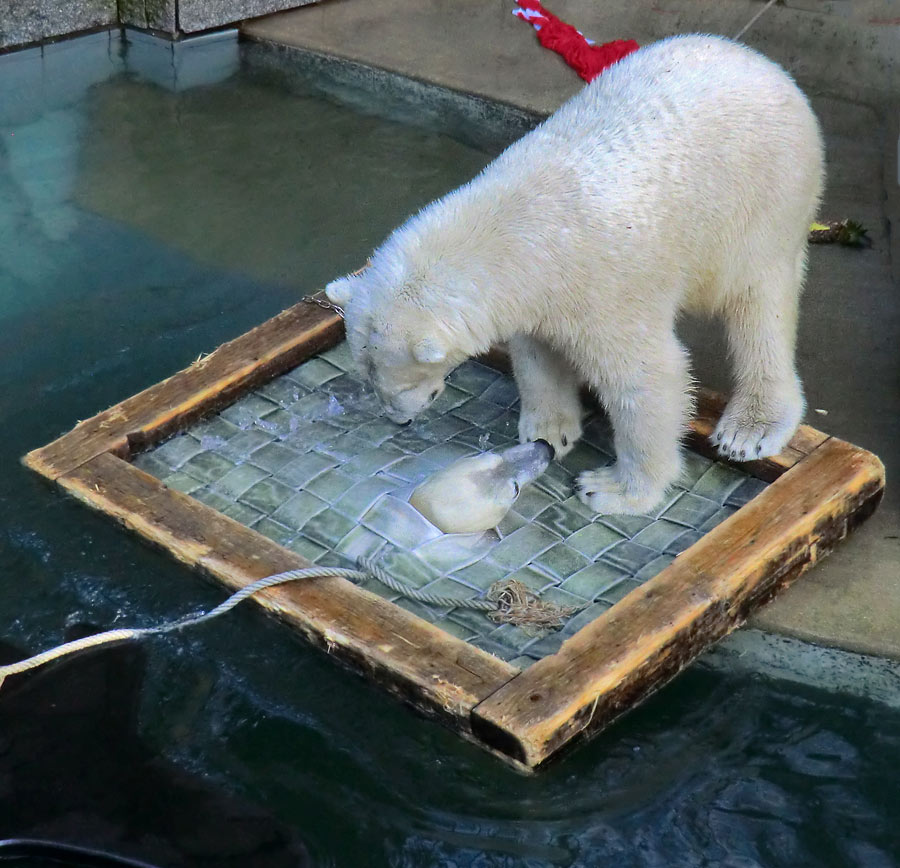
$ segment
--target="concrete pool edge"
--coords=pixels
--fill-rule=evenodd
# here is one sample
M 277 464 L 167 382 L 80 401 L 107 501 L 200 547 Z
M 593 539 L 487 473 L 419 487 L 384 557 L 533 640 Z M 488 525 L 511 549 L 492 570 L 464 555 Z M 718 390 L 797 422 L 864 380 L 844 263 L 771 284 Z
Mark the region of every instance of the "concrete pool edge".
M 124 27 L 173 40 L 232 25 L 240 21 L 300 7 L 319 0 L 231 0 L 227 5 L 209 0 L 161 0 L 151 5 L 135 0 L 80 0 L 76 3 L 49 3 L 44 0 L 30 4 L 6 4 L 7 15 L 0 30 L 0 51 L 13 51 L 40 46 L 61 40 Z
M 781 680 L 875 701 L 893 708 L 900 708 L 900 661 L 891 658 L 860 653 L 813 643 L 785 635 L 768 632 L 752 627 L 744 627 L 724 639 L 697 661 L 696 665 L 718 671 L 754 673 Z
M 374 66 L 362 60 L 324 50 L 321 46 L 311 48 L 276 41 L 255 25 L 242 30 L 242 40 L 259 51 L 257 57 L 284 60 L 294 63 L 305 75 L 314 70 L 344 87 L 353 87 L 395 100 L 408 108 L 426 107 L 425 125 L 445 118 L 444 107 L 454 105 L 461 119 L 478 120 L 481 107 L 492 102 L 486 94 L 471 94 L 441 83 L 439 76 L 411 76 L 386 65 Z M 824 631 L 816 632 L 772 619 L 768 607 L 749 624 L 726 641 L 726 647 L 716 659 L 738 659 L 728 648 L 741 646 L 743 661 L 758 660 L 761 671 L 806 683 L 815 683 L 816 675 L 807 664 L 812 655 L 821 660 L 845 660 L 844 672 L 852 669 L 851 661 L 879 661 L 885 672 L 895 672 L 900 665 L 900 653 L 892 645 L 875 640 L 861 642 L 854 638 Z M 504 101 L 497 101 L 498 112 L 492 115 L 492 122 L 502 124 L 504 115 L 517 119 L 518 134 L 527 131 L 529 118 L 538 123 L 544 115 L 532 107 L 516 106 Z M 751 654 L 743 634 L 769 638 L 769 644 L 754 640 Z M 798 655 L 797 666 L 792 670 L 787 661 L 794 652 Z M 832 680 L 835 685 L 852 682 L 835 674 Z M 490 136 L 502 139 L 502 134 L 493 129 Z M 830 663 L 828 672 L 836 671 Z M 773 656 L 776 646 L 780 652 Z
M 471 146 L 483 149 L 502 149 L 523 135 L 547 117 L 544 113 L 476 94 L 458 90 L 424 78 L 418 78 L 327 52 L 290 46 L 264 39 L 258 39 L 241 30 L 243 58 L 256 70 L 276 76 L 282 86 L 305 93 L 316 91 L 364 113 L 376 113 L 410 125 L 452 136 Z

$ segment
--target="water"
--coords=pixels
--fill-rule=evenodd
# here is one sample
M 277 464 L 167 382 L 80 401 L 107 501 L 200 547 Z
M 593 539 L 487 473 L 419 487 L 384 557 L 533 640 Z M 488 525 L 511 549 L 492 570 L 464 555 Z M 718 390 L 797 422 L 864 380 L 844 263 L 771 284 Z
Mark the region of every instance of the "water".
M 524 779 L 452 734 L 415 716 L 249 607 L 184 636 L 98 652 L 7 683 L 0 694 L 0 836 L 50 836 L 175 866 L 474 866 L 485 868 L 618 865 L 625 866 L 888 866 L 900 864 L 896 772 L 900 762 L 900 715 L 879 705 L 753 679 L 692 671 L 598 739 L 533 779 Z M 2 660 L 13 659 L 92 629 L 153 622 L 220 601 L 223 593 L 50 488 L 18 464 L 19 456 L 70 428 L 75 422 L 147 386 L 287 306 L 334 275 L 356 267 L 393 225 L 429 199 L 471 177 L 489 156 L 448 138 L 349 111 L 312 93 L 287 92 L 224 43 L 176 58 L 148 42 L 128 46 L 104 35 L 0 60 L 0 255 L 0 626 Z

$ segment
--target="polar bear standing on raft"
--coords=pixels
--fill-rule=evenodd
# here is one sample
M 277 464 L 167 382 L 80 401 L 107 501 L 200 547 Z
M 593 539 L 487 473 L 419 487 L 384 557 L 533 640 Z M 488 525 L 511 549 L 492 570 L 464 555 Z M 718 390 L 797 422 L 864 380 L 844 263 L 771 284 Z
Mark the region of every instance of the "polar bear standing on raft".
M 434 202 L 391 234 L 363 273 L 334 281 L 325 289 L 331 301 L 345 306 L 348 340 L 356 362 L 371 379 L 392 421 L 406 424 L 441 393 L 445 376 L 464 360 L 506 341 L 521 399 L 520 439 L 549 441 L 559 456 L 571 449 L 581 434 L 580 386 L 585 383 L 599 396 L 612 421 L 617 459 L 615 465 L 580 474 L 578 495 L 597 513 L 639 513 L 655 508 L 681 471 L 680 442 L 691 409 L 689 360 L 675 333 L 676 316 L 683 309 L 719 314 L 725 323 L 734 370 L 734 393 L 712 438 L 723 455 L 737 460 L 778 454 L 795 431 L 805 407 L 794 359 L 798 299 L 805 273 L 808 228 L 815 215 L 823 184 L 823 148 L 818 124 L 804 96 L 784 70 L 752 50 L 724 38 L 694 35 L 669 38 L 636 51 L 605 72 L 534 130 L 512 145 L 469 183 Z

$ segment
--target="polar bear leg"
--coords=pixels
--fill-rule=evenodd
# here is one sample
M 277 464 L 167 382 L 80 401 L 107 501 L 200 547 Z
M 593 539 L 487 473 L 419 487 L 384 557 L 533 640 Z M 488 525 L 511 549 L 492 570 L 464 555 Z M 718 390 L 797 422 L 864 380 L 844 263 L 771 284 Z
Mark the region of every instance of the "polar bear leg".
M 597 514 L 643 514 L 659 506 L 669 486 L 676 481 L 681 471 L 680 441 L 691 407 L 689 364 L 687 353 L 672 333 L 656 351 L 630 359 L 622 359 L 611 369 L 608 365 L 597 369 L 603 372 L 592 385 L 601 397 L 613 426 L 616 461 L 614 465 L 582 473 L 577 480 L 578 496 Z
M 732 301 L 725 310 L 728 338 L 735 371 L 735 390 L 712 437 L 720 454 L 733 460 L 751 460 L 779 454 L 796 430 L 805 412 L 805 403 L 794 360 L 798 297 L 805 264 L 805 249 L 798 257 L 796 265 L 770 269 L 760 277 L 759 290 L 750 289 Z
M 542 439 L 553 445 L 557 459 L 569 452 L 581 436 L 582 407 L 579 395 L 579 380 L 575 371 L 565 358 L 543 342 L 529 335 L 517 335 L 508 341 L 514 375 L 520 395 L 519 439 L 522 443 Z

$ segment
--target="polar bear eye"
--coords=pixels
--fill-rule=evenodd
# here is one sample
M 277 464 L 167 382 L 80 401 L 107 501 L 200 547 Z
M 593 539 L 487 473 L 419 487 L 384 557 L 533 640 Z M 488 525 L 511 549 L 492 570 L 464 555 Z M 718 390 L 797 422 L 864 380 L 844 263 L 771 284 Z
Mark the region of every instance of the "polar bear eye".
M 435 389 L 431 394 L 429 398 L 429 401 L 433 401 L 436 399 L 439 390 Z
M 519 482 L 514 481 L 513 483 L 514 491 L 514 497 L 518 497 L 520 492 L 520 487 L 518 483 Z

